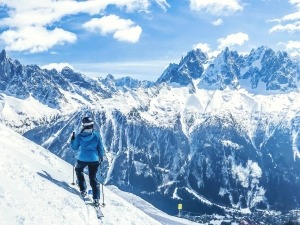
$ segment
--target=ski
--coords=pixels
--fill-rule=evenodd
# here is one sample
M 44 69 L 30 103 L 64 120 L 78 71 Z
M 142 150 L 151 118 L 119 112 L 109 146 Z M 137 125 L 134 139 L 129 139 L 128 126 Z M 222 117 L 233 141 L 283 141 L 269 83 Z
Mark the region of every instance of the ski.
M 90 189 L 85 197 L 82 197 L 86 205 L 93 206 L 94 210 L 95 208 L 96 214 L 98 219 L 103 219 L 101 218 L 105 216 L 104 215 L 101 210 L 100 207 L 101 206 L 95 206 L 93 202 L 92 196 L 91 195 L 92 191 Z
M 81 196 L 86 205 L 93 205 L 93 201 L 90 199 L 88 195 L 84 196 L 85 197 Z
M 84 196 L 81 196 L 83 200 L 85 203 L 85 205 L 90 206 L 92 206 L 95 210 L 97 217 L 97 218 L 101 220 L 104 216 L 103 212 L 101 211 L 100 206 L 95 206 L 93 202 L 93 200 L 89 194 L 87 194 L 87 195 L 83 197 Z
M 104 218 L 104 215 L 101 210 L 100 207 L 101 206 L 94 206 L 93 200 L 88 196 L 84 196 L 86 197 L 83 197 L 83 199 L 86 205 L 88 206 L 92 206 L 94 208 L 98 219 L 102 219 L 103 216 Z
M 105 216 L 104 215 L 101 210 L 100 207 L 101 206 L 94 206 L 97 216 L 98 219 L 103 219 L 101 218 Z

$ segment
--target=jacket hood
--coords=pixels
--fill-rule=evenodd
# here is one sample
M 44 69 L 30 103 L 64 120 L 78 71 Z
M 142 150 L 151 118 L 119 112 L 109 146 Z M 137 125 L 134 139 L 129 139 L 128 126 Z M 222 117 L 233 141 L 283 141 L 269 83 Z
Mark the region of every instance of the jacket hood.
M 87 132 L 83 131 L 85 132 L 80 133 L 80 137 L 85 141 L 89 141 L 93 139 L 95 135 L 93 132 Z

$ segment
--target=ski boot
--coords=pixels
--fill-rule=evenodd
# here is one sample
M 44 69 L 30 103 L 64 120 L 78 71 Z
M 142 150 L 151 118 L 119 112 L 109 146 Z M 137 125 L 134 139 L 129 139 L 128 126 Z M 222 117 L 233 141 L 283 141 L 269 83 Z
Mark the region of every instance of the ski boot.
M 85 191 L 81 191 L 81 195 L 84 199 L 87 195 L 87 192 L 84 190 Z
M 95 207 L 99 207 L 100 205 L 99 199 L 94 199 L 94 205 Z

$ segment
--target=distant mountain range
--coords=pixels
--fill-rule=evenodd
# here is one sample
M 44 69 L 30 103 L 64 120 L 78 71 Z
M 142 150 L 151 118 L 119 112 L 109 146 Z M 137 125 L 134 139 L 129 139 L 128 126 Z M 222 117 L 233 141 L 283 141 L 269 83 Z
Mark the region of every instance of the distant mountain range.
M 73 130 L 80 132 L 80 119 L 88 113 L 93 115 L 104 142 L 106 151 L 104 182 L 139 195 L 169 213 L 177 213 L 177 203 L 183 203 L 184 210 L 201 213 L 225 213 L 243 210 L 270 210 L 287 211 L 300 207 L 300 173 L 299 157 L 300 95 L 299 91 L 300 67 L 299 62 L 293 61 L 286 52 L 275 52 L 265 46 L 251 51 L 248 55 L 241 55 L 226 48 L 216 58 L 210 58 L 199 49 L 190 51 L 178 64 L 171 63 L 156 82 L 134 80 L 129 77 L 116 79 L 110 74 L 106 78 L 92 79 L 65 67 L 61 72 L 54 70 L 44 70 L 35 65 L 22 65 L 19 61 L 8 58 L 4 50 L 0 55 L 0 117 L 1 121 L 35 142 L 45 147 L 67 161 L 73 163 L 73 154 L 69 146 L 69 139 Z
M 196 85 L 200 88 L 216 90 L 216 89 L 223 90 L 227 87 L 234 89 L 244 88 L 249 91 L 260 89 L 254 92 L 264 91 L 287 91 L 296 90 L 299 85 L 300 74 L 299 63 L 293 62 L 285 52 L 274 52 L 271 48 L 261 47 L 251 51 L 249 55 L 243 56 L 234 51 L 231 51 L 227 48 L 218 55 L 215 59 L 211 59 L 199 49 L 191 51 L 181 60 L 179 64 L 170 64 L 169 66 L 158 80 L 158 83 L 164 82 L 177 83 L 184 85 L 193 85 L 194 80 L 200 79 L 200 82 Z

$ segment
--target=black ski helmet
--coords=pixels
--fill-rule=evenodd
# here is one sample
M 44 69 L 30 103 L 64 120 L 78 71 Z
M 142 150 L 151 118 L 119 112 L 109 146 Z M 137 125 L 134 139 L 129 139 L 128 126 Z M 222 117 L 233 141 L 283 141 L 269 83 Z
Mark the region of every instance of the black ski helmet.
M 88 129 L 92 129 L 94 124 L 93 118 L 89 117 L 84 117 L 82 120 L 82 124 L 83 128 Z

